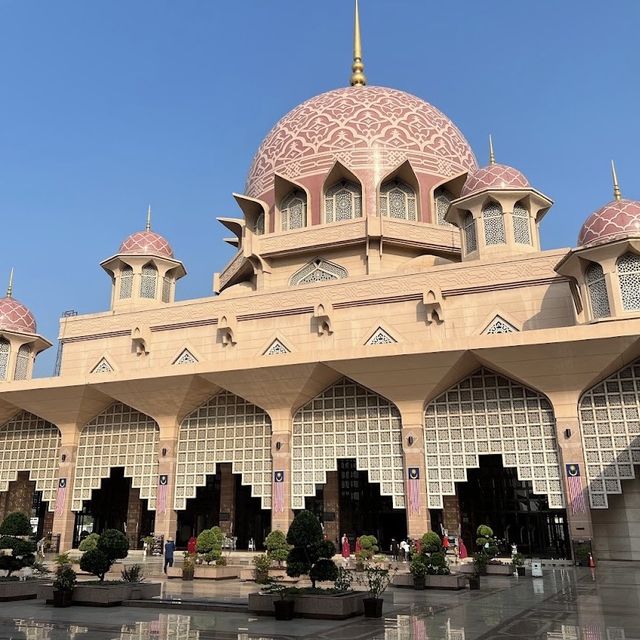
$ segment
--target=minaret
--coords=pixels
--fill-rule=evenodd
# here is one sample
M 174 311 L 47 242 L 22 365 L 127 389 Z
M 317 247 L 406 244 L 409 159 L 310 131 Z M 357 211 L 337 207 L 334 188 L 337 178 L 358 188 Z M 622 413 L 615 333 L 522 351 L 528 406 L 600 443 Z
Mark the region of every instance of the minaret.
M 362 54 L 361 33 L 360 29 L 359 6 L 358 0 L 355 0 L 354 40 L 353 55 L 352 73 L 350 82 L 351 86 L 364 86 L 368 83 L 364 74 L 364 66 Z
M 616 171 L 615 164 L 613 160 L 611 160 L 611 169 L 613 185 L 613 192 L 615 201 L 620 201 L 622 198 L 621 190 L 619 185 Z

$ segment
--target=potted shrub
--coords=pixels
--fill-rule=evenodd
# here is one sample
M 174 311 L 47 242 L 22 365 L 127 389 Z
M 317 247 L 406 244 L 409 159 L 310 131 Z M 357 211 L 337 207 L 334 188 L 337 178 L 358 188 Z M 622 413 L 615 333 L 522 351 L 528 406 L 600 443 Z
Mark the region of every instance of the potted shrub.
M 414 587 L 417 590 L 425 590 L 425 577 L 427 573 L 427 562 L 425 556 L 422 554 L 415 554 L 411 561 L 410 568 L 410 572 L 413 577 Z
M 269 579 L 268 573 L 270 566 L 271 562 L 267 554 L 260 554 L 253 558 L 255 582 L 259 584 L 267 584 Z
M 481 551 L 476 553 L 473 557 L 474 573 L 478 575 L 478 576 L 487 574 L 487 565 L 489 561 L 489 557 L 483 552 Z
M 125 535 L 120 531 L 113 529 L 107 529 L 100 535 L 95 548 L 88 551 L 83 554 L 80 560 L 80 568 L 85 571 L 94 575 L 102 582 L 116 559 L 121 559 L 127 556 L 129 547 L 129 543 Z
M 372 559 L 379 550 L 377 538 L 372 535 L 364 535 L 360 537 L 360 550 L 356 554 L 356 558 L 362 561 L 363 563 Z
M 433 531 L 429 531 L 423 535 L 421 539 L 421 552 L 429 554 L 439 552 L 442 548 L 442 541 L 439 535 Z
M 194 579 L 195 564 L 195 560 L 193 555 L 189 554 L 188 552 L 184 552 L 184 557 L 182 571 L 182 579 L 188 581 Z
M 519 553 L 515 553 L 512 557 L 512 565 L 514 569 L 518 576 L 525 576 L 526 572 L 524 564 L 525 562 L 525 558 L 523 554 Z
M 124 567 L 121 572 L 121 578 L 123 582 L 132 583 L 140 583 L 144 581 L 143 569 L 141 565 L 137 564 L 134 564 L 129 567 Z
M 100 538 L 100 535 L 96 533 L 91 533 L 83 539 L 80 543 L 78 548 L 82 553 L 96 549 L 98 542 Z
M 476 543 L 479 551 L 484 553 L 489 559 L 494 558 L 498 553 L 497 541 L 495 537 L 492 528 L 486 525 L 480 525 L 477 529 L 476 536 L 477 534 Z
M 277 578 L 270 578 L 265 592 L 275 594 L 279 596 L 273 603 L 276 620 L 291 620 L 294 616 L 295 603 L 293 599 L 287 597 L 291 591 Z
M 391 582 L 392 578 L 390 570 L 371 565 L 365 565 L 365 573 L 366 585 L 369 593 L 369 597 L 363 599 L 364 613 L 365 617 L 378 618 L 382 617 L 383 598 L 381 597 Z
M 144 546 L 146 556 L 150 556 L 149 557 L 153 555 L 153 551 L 154 543 L 155 540 L 153 536 L 145 536 L 143 539 L 143 548 Z
M 11 551 L 0 556 L 0 570 L 7 570 L 7 577 L 11 577 L 12 572 L 34 565 L 36 547 L 35 543 L 29 539 L 32 534 L 32 530 L 29 519 L 24 513 L 16 512 L 7 515 L 0 527 L 0 549 Z
M 216 526 L 210 529 L 203 530 L 197 537 L 197 550 L 199 554 L 202 554 L 204 561 L 208 564 L 219 559 L 222 554 L 222 544 L 224 540 L 224 534 L 220 528 Z
M 470 590 L 480 590 L 480 574 L 474 570 L 474 572 L 468 576 L 469 586 Z
M 274 530 L 269 533 L 265 540 L 265 545 L 268 558 L 273 562 L 277 562 L 278 566 L 281 567 L 283 562 L 286 561 L 290 548 L 290 546 L 287 542 L 285 533 L 278 530 Z
M 69 607 L 72 603 L 72 596 L 76 581 L 76 574 L 72 567 L 71 561 L 68 554 L 61 554 L 56 559 L 56 565 L 55 577 L 53 583 L 53 603 L 54 607 Z

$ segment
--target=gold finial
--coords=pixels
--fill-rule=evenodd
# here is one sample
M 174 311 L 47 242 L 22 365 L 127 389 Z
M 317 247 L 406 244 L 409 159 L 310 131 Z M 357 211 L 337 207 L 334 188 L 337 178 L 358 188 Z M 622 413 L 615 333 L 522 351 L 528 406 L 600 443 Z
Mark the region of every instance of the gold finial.
M 355 0 L 355 13 L 354 36 L 353 60 L 351 81 L 350 82 L 351 86 L 364 86 L 368 83 L 364 74 L 364 66 L 362 56 L 362 50 L 360 24 L 359 11 L 359 5 L 358 0 Z
M 151 228 L 151 206 L 149 203 L 148 207 L 146 225 L 145 230 L 150 232 Z
M 13 289 L 14 269 L 15 268 L 11 268 L 8 286 L 6 294 L 6 297 L 10 298 L 12 297 Z
M 618 180 L 614 161 L 611 160 L 611 168 L 613 184 L 613 190 L 614 198 L 618 201 L 622 199 L 622 196 Z
M 490 133 L 489 138 L 489 164 L 491 165 L 495 165 L 496 163 L 495 155 L 494 150 L 492 138 L 492 136 Z

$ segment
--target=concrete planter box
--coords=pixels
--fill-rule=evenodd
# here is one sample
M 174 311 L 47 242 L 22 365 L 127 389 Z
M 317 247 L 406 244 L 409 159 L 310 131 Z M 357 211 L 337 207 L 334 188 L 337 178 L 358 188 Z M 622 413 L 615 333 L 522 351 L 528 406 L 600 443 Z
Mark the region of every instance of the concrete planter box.
M 161 583 L 137 583 L 106 584 L 102 585 L 77 583 L 74 589 L 72 600 L 73 604 L 107 607 L 119 605 L 128 600 L 141 600 L 150 599 L 161 594 Z M 38 592 L 38 598 L 45 599 L 48 605 L 53 602 L 53 585 L 40 585 Z
M 449 575 L 429 575 L 425 576 L 425 589 L 431 589 L 460 590 L 466 588 L 467 580 L 466 576 L 458 574 L 453 574 Z M 394 577 L 393 582 L 393 586 L 414 588 L 414 582 L 412 574 L 399 574 Z
M 255 572 L 254 568 L 243 567 L 239 569 L 239 577 L 241 581 L 251 581 L 255 580 Z
M 368 596 L 368 592 L 351 592 L 341 595 L 294 595 L 294 613 L 296 617 L 316 619 L 332 619 L 339 620 L 360 615 L 364 613 L 363 600 Z M 248 608 L 250 612 L 260 615 L 271 615 L 275 615 L 273 602 L 281 597 L 276 594 L 269 594 L 253 593 L 248 595 Z
M 175 567 L 167 567 L 167 572 L 166 574 L 168 578 L 182 578 L 182 567 L 177 567 L 173 566 Z
M 492 575 L 513 576 L 513 569 L 511 564 L 489 564 L 486 566 L 487 571 L 486 575 Z M 472 562 L 461 566 L 459 570 L 461 573 L 470 574 L 474 571 Z
M 0 581 L 0 602 L 6 601 L 34 599 L 38 597 L 38 590 L 42 583 L 38 581 L 29 580 L 23 581 Z
M 238 567 L 218 566 L 196 565 L 194 572 L 194 579 L 203 579 L 220 580 L 237 578 L 239 574 Z

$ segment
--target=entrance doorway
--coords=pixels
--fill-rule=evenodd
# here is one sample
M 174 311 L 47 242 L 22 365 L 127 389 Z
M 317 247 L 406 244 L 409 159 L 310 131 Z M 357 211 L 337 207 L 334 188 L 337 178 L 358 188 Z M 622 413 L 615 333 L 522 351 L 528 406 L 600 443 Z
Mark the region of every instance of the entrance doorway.
M 0 494 L 0 523 L 9 513 L 18 512 L 23 513 L 29 517 L 32 530 L 38 540 L 51 533 L 53 522 L 53 512 L 48 510 L 48 504 L 42 500 L 42 492 L 37 490 L 35 481 L 30 480 L 28 471 L 20 471 L 16 480 L 9 482 L 8 490 Z
M 459 500 L 462 531 L 462 538 L 473 545 L 476 538 L 476 529 L 481 524 L 489 525 L 501 543 L 501 555 L 511 555 L 511 543 L 516 543 L 519 552 L 527 556 L 570 558 L 569 537 L 565 510 L 550 509 L 546 495 L 534 494 L 531 481 L 519 481 L 516 469 L 503 467 L 501 455 L 482 455 L 480 459 L 480 468 L 469 470 L 467 483 L 456 484 Z

